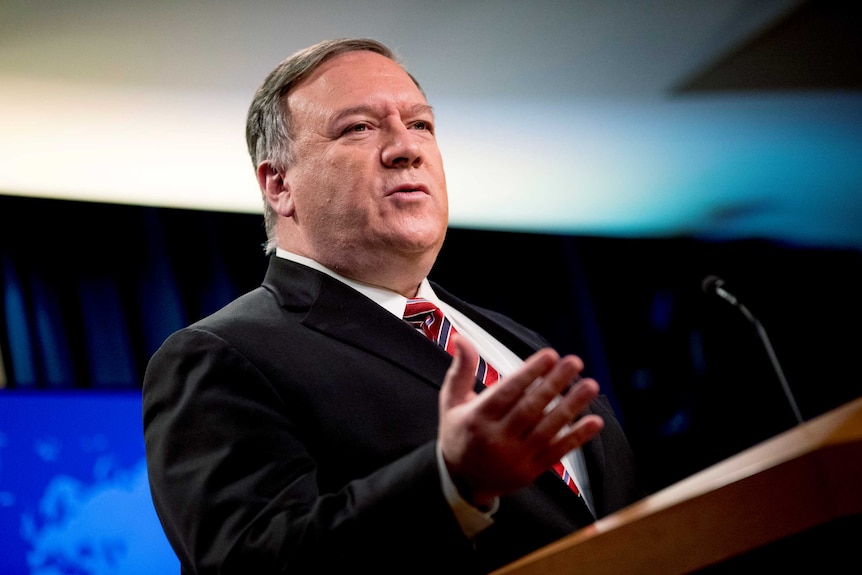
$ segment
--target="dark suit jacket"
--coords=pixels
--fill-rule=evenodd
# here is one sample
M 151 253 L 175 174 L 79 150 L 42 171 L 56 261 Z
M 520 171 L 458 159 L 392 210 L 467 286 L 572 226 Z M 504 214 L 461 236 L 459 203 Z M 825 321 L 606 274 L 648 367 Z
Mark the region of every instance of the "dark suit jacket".
M 439 388 L 452 358 L 407 324 L 343 283 L 302 265 L 272 257 L 263 285 L 212 315 L 170 336 L 149 362 L 143 389 L 143 420 L 151 491 L 159 517 L 186 573 L 325 573 L 350 572 L 395 573 L 480 573 L 499 567 L 593 521 L 582 502 L 550 472 L 515 494 L 503 497 L 493 525 L 472 543 L 464 537 L 442 493 L 435 455 Z M 630 448 L 608 403 L 600 398 L 590 408 L 607 422 L 600 436 L 584 448 L 599 516 L 615 511 L 639 498 Z M 536 334 L 500 315 L 467 305 L 435 285 L 439 297 L 461 310 L 522 357 L 548 344 Z

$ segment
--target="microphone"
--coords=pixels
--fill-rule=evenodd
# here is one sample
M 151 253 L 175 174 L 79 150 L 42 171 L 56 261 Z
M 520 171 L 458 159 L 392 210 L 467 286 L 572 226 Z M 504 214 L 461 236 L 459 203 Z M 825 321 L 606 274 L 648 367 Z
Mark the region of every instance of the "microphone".
M 765 330 L 759 321 L 737 297 L 725 288 L 725 282 L 720 278 L 714 275 L 709 275 L 702 281 L 702 289 L 708 295 L 714 295 L 724 300 L 741 312 L 754 327 L 769 357 L 772 367 L 778 378 L 788 402 L 798 423 L 802 423 L 803 419 L 794 397 Z

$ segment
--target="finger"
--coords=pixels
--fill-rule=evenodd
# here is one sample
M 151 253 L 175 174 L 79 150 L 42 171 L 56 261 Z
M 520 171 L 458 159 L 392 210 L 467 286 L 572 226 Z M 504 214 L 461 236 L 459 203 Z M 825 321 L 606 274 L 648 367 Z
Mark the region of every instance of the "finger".
M 568 355 L 556 361 L 551 370 L 546 373 L 538 384 L 529 389 L 529 394 L 535 394 L 537 399 L 542 400 L 544 399 L 546 404 L 555 397 L 565 394 L 576 382 L 581 379 L 580 374 L 583 368 L 583 363 L 578 356 Z
M 560 460 L 563 456 L 574 449 L 581 447 L 588 442 L 595 438 L 604 426 L 604 421 L 601 416 L 590 414 L 583 417 L 568 427 L 564 433 L 559 434 L 547 449 L 544 456 L 546 460 L 544 463 L 549 466 Z
M 567 432 L 569 427 L 576 425 L 575 419 L 598 394 L 599 386 L 595 380 L 587 378 L 580 380 L 545 413 L 532 429 L 525 435 L 525 439 L 537 445 L 551 441 L 562 433 Z
M 455 333 L 451 335 L 454 346 L 453 360 L 446 374 L 440 393 L 440 404 L 441 412 L 461 404 L 475 396 L 474 388 L 475 382 L 475 367 L 478 362 L 478 353 L 467 340 Z
M 512 407 L 507 415 L 507 427 L 518 437 L 525 437 L 540 422 L 546 418 L 546 413 L 561 400 L 561 395 L 568 390 L 574 380 L 578 378 L 583 365 L 579 358 L 575 356 L 566 356 L 554 364 L 552 369 L 547 372 L 538 382 L 527 390 Z
M 527 389 L 551 370 L 559 357 L 554 350 L 547 348 L 539 351 L 527 358 L 520 368 L 504 377 L 481 394 L 481 408 L 486 415 L 494 419 L 501 419 L 509 414 L 518 404 L 522 399 Z

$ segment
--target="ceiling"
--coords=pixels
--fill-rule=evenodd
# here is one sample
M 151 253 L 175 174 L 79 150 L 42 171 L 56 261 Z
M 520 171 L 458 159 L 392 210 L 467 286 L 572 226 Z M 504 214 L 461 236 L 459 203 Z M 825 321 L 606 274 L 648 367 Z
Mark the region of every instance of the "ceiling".
M 328 37 L 371 36 L 389 44 L 421 82 L 437 112 L 440 144 L 446 158 L 453 226 L 633 236 L 697 235 L 723 237 L 769 237 L 814 244 L 862 246 L 862 42 L 860 20 L 839 2 L 804 3 L 796 0 L 562 1 L 521 2 L 376 0 L 331 2 L 226 1 L 4 0 L 0 5 L 0 193 L 247 212 L 260 211 L 260 198 L 244 146 L 244 115 L 253 92 L 272 67 L 295 50 Z

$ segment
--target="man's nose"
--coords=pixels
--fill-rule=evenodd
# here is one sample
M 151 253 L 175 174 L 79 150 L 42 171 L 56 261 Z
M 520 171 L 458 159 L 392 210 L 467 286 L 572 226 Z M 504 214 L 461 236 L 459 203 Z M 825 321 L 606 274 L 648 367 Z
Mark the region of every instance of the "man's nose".
M 381 151 L 381 161 L 386 167 L 397 168 L 419 167 L 422 162 L 422 157 L 421 146 L 415 135 L 411 132 L 409 128 L 400 123 L 397 125 L 393 126 L 387 131 L 386 138 Z

